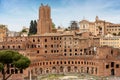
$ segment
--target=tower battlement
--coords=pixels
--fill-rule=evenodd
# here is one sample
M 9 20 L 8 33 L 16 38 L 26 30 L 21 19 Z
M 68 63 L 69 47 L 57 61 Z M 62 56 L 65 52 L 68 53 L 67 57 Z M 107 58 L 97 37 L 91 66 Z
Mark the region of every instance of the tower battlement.
M 37 34 L 51 33 L 52 29 L 52 23 L 51 14 L 51 10 L 50 6 L 41 4 L 40 8 L 39 9 L 39 16 L 37 30 Z

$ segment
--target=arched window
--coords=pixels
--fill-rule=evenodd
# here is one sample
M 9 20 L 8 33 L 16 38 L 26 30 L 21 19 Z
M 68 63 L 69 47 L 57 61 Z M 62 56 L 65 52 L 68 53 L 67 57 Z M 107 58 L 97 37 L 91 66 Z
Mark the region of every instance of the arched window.
M 33 41 L 34 42 L 35 42 L 34 38 Z
M 8 46 L 8 50 L 10 47 L 11 46 Z
M 47 42 L 47 39 L 45 39 L 45 42 Z
M 2 46 L 3 50 L 5 47 L 6 46 Z
M 18 48 L 20 49 L 21 48 L 19 44 Z
M 15 47 L 16 46 L 13 46 L 13 50 Z
M 40 39 L 38 39 L 38 42 L 40 42 Z

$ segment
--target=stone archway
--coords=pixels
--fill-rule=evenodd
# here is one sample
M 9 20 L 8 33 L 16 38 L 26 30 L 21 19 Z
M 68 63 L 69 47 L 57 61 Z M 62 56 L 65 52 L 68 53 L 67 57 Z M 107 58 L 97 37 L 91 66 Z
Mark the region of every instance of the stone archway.
M 89 73 L 89 67 L 87 67 L 87 73 Z
M 50 73 L 49 72 L 48 68 L 46 71 L 46 74 Z
M 43 69 L 41 67 L 39 70 L 40 75 L 41 74 L 43 73 Z
M 111 69 L 111 75 L 114 76 L 115 74 L 115 73 L 114 69 Z
M 34 73 L 32 68 L 31 73 L 32 75 Z
M 60 68 L 60 72 L 63 72 L 64 67 L 62 65 Z
M 78 72 L 78 70 L 77 66 L 74 66 L 74 72 Z
M 52 67 L 52 72 L 53 74 L 56 73 L 56 67 L 54 67 L 56 66 Z
M 67 68 L 68 72 L 71 72 L 71 67 L 69 65 Z
M 83 73 L 84 72 L 84 68 L 82 66 L 81 68 L 81 73 Z

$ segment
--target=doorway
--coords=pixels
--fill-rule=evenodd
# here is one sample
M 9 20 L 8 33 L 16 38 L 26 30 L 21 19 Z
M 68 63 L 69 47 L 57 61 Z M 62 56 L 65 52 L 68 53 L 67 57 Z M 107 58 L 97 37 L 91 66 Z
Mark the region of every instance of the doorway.
M 111 75 L 115 76 L 113 75 L 115 75 L 114 69 L 111 69 Z

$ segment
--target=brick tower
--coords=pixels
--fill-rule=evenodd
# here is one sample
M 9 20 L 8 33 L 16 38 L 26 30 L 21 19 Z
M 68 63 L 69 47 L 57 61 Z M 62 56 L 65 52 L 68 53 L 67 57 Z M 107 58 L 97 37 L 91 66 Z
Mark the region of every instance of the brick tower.
M 37 34 L 41 34 L 48 33 L 52 32 L 52 23 L 51 14 L 51 10 L 49 6 L 47 5 L 44 6 L 42 3 L 39 9 L 39 16 L 37 28 Z

